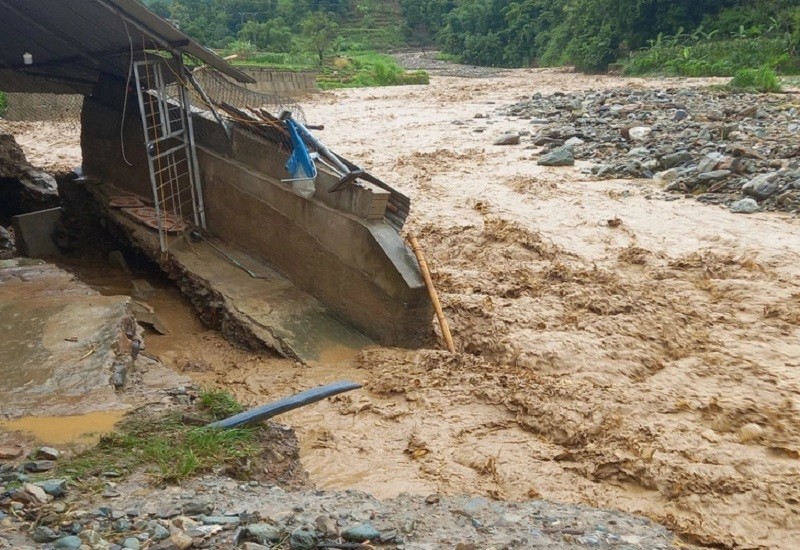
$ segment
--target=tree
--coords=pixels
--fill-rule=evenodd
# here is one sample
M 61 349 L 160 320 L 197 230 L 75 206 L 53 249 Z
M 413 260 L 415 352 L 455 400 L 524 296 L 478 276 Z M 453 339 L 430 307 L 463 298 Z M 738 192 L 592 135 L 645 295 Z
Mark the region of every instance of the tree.
M 311 12 L 301 21 L 301 30 L 304 37 L 312 49 L 317 52 L 319 59 L 319 64 L 322 65 L 324 61 L 324 54 L 326 50 L 330 49 L 338 35 L 338 25 L 335 20 L 335 15 L 330 12 Z

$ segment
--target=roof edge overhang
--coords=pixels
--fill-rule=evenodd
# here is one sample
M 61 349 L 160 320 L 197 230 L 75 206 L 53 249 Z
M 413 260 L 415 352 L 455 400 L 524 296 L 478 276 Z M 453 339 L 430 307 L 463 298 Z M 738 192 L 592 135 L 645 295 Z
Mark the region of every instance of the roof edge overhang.
M 152 12 L 136 0 L 94 0 L 98 3 L 111 10 L 116 12 L 143 33 L 147 35 L 156 43 L 166 50 L 183 53 L 199 60 L 241 83 L 255 83 L 254 79 L 230 64 L 212 51 L 204 47 L 186 35 L 159 16 Z

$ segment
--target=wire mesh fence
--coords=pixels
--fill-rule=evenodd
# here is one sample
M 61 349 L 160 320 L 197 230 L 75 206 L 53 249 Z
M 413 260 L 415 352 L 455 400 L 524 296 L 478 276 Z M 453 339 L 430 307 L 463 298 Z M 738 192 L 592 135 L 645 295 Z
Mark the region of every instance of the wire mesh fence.
M 216 104 L 226 104 L 239 109 L 264 110 L 277 117 L 284 111 L 291 111 L 295 119 L 305 122 L 305 117 L 302 107 L 292 99 L 284 96 L 254 91 L 233 82 L 217 71 L 207 66 L 191 73 L 208 98 L 201 97 L 196 90 L 191 88 L 193 104 L 199 106 L 207 105 L 207 99 Z
M 78 131 L 80 127 L 80 119 L 84 95 L 25 93 L 7 93 L 6 98 L 6 107 L 1 116 L 6 120 L 16 122 L 52 122 L 67 131 Z

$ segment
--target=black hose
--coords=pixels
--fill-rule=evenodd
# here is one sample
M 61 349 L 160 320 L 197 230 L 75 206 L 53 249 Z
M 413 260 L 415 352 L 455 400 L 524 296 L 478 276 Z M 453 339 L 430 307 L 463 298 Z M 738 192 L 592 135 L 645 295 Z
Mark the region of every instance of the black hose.
M 254 408 L 225 419 L 209 424 L 208 427 L 217 428 L 234 428 L 256 423 L 278 415 L 313 403 L 334 395 L 361 388 L 360 384 L 347 381 L 341 381 L 307 390 L 292 396 L 286 397 L 272 403 Z

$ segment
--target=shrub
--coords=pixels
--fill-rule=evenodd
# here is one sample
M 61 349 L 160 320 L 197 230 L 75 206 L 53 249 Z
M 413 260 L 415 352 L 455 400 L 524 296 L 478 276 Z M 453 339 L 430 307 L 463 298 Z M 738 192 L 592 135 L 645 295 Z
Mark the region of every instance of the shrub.
M 729 86 L 734 89 L 767 93 L 781 91 L 781 86 L 775 71 L 765 66 L 759 69 L 741 69 L 737 71 Z

